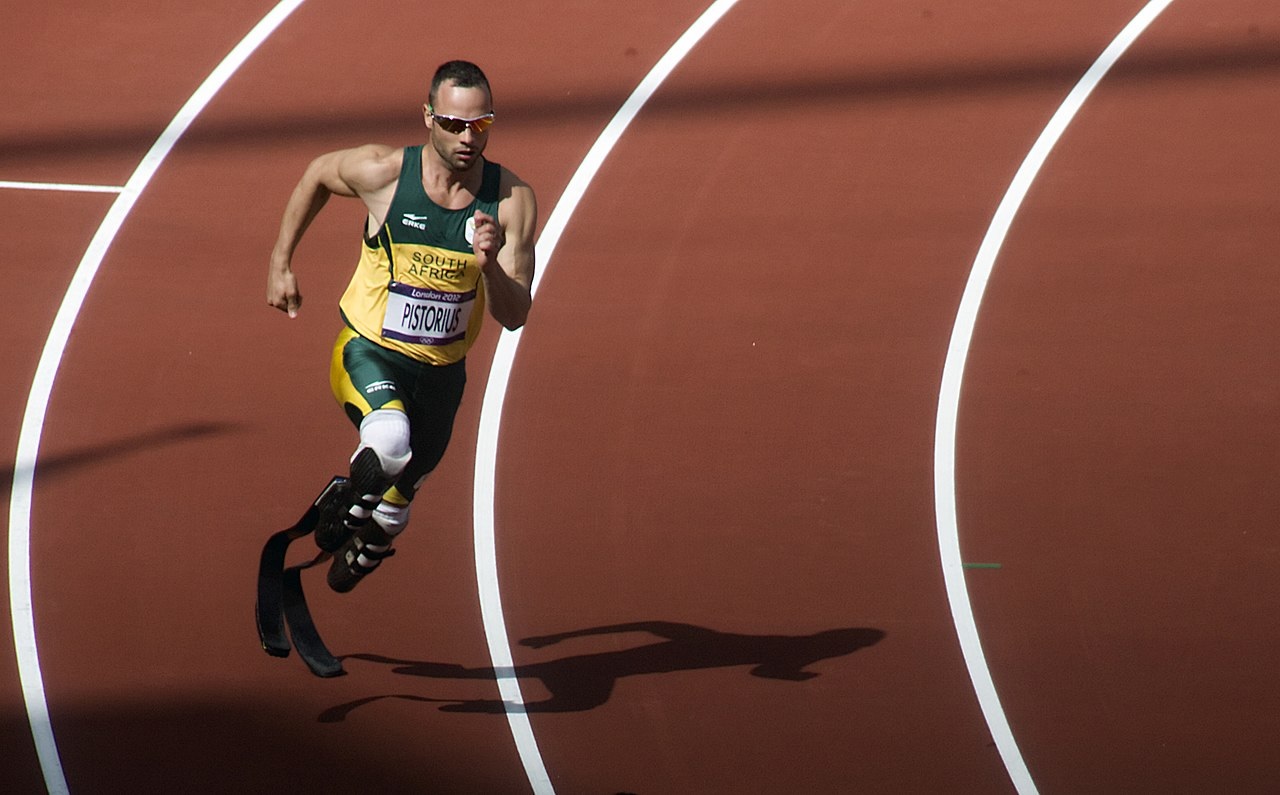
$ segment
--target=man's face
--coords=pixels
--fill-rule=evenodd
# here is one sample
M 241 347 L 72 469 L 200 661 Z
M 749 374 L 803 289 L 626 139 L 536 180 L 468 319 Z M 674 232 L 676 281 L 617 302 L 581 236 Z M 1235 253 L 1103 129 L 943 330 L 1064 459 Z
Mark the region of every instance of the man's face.
M 449 132 L 433 115 L 465 120 L 481 119 L 492 113 L 491 97 L 483 87 L 457 87 L 452 81 L 447 81 L 438 88 L 434 106 L 425 108 L 425 120 L 430 132 L 431 145 L 450 169 L 454 171 L 467 171 L 477 163 L 487 143 L 488 128 L 481 132 L 477 128 L 485 122 L 467 125 L 458 132 Z

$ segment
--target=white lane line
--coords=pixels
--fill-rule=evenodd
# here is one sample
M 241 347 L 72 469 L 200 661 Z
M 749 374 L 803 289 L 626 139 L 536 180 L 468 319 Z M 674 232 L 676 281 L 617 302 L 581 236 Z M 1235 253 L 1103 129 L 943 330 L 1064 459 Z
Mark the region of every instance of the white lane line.
M 479 421 L 473 506 L 474 542 L 481 611 L 491 659 L 511 732 L 535 795 L 548 795 L 554 792 L 529 721 L 514 668 L 500 597 L 495 538 L 495 493 L 497 453 L 501 415 L 512 368 L 521 335 L 520 330 L 501 334 L 491 367 Z M 539 266 L 532 285 L 535 293 L 561 236 L 588 187 L 617 141 L 660 85 L 709 30 L 736 4 L 737 0 L 715 0 L 658 61 L 616 113 L 584 158 L 548 219 L 536 245 L 536 256 Z
M 935 495 L 937 528 L 942 568 L 954 623 L 969 673 L 987 723 L 1008 772 L 1019 794 L 1036 793 L 1036 787 L 1018 748 L 1001 705 L 983 653 L 965 583 L 959 540 L 955 485 L 955 449 L 959 404 L 963 375 L 980 305 L 1000 248 L 1031 185 L 1048 156 L 1090 94 L 1126 50 L 1173 0 L 1151 0 L 1122 30 L 1069 93 L 1027 155 L 997 209 L 971 269 L 956 318 L 942 376 L 935 437 Z
M 283 0 L 246 35 L 206 79 L 176 115 L 144 157 L 112 205 L 88 247 L 67 289 L 47 338 L 28 397 L 19 436 L 10 503 L 8 549 L 10 606 L 20 680 L 29 722 L 48 792 L 68 793 L 48 710 L 36 643 L 31 590 L 30 553 L 31 505 L 40 439 L 54 381 L 72 329 L 92 281 L 114 239 L 144 189 L 181 136 L 219 90 L 258 47 L 304 0 Z
M 126 189 L 122 186 L 117 186 L 82 184 L 11 181 L 0 180 L 0 189 L 31 190 L 100 193 L 121 193 Z

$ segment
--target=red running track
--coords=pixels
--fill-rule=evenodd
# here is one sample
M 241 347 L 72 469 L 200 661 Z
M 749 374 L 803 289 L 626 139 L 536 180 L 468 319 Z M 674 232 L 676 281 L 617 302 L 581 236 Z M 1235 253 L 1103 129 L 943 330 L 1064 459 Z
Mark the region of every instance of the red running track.
M 605 162 L 548 266 L 508 390 L 498 467 L 497 546 L 507 625 L 538 745 L 557 792 L 1012 792 L 959 653 L 938 560 L 932 466 L 939 379 L 959 298 L 986 228 L 1019 163 L 1065 95 L 1142 3 L 1019 4 L 771 3 L 742 0 L 672 74 Z M 529 788 L 489 670 L 471 549 L 472 466 L 494 325 L 471 357 L 469 389 L 454 442 L 393 562 L 344 598 L 313 587 L 314 609 L 351 675 L 324 682 L 257 649 L 249 615 L 256 548 L 342 466 L 353 440 L 324 383 L 337 299 L 354 258 L 358 207 L 332 202 L 297 257 L 307 304 L 294 322 L 262 305 L 263 270 L 285 197 L 314 153 L 366 141 L 417 142 L 425 76 L 446 57 L 473 57 L 491 74 L 501 117 L 489 151 L 537 187 L 544 221 L 588 148 L 634 87 L 704 6 L 668 0 L 635 12 L 592 3 L 499 7 L 458 18 L 391 0 L 372 4 L 304 3 L 224 87 L 155 176 L 106 256 L 72 335 L 51 397 L 36 474 L 31 538 L 34 617 L 52 725 L 70 791 L 522 792 Z M 1001 564 L 966 575 L 991 672 L 1031 775 L 1041 792 L 1271 792 L 1280 773 L 1267 739 L 1276 733 L 1274 601 L 1280 389 L 1275 251 L 1280 13 L 1267 2 L 1175 0 L 1098 87 L 1049 159 L 1009 234 L 980 313 L 961 404 L 958 458 L 959 529 L 966 561 Z M 70 3 L 18 7 L 1 35 L 0 179 L 122 185 L 180 105 L 270 4 L 245 0 L 204 12 L 116 6 L 108 18 Z M 113 196 L 2 189 L 6 278 L 9 398 L 0 405 L 0 439 L 12 465 L 26 394 L 61 295 Z M 42 789 L 11 646 L 0 643 L 6 791 Z M 563 635 L 538 649 L 518 641 Z

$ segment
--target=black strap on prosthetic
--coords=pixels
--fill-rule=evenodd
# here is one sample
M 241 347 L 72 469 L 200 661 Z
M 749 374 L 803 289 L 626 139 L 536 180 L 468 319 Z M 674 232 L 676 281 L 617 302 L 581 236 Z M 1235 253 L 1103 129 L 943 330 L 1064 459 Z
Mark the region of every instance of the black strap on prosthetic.
M 260 554 L 255 610 L 257 627 L 263 648 L 271 656 L 288 657 L 292 645 L 314 675 L 327 678 L 345 674 L 341 661 L 330 652 L 319 635 L 306 602 L 301 580 L 301 571 L 327 560 L 331 553 L 322 551 L 311 561 L 285 568 L 287 550 L 291 542 L 314 531 L 319 519 L 321 503 L 335 490 L 347 486 L 347 478 L 335 476 L 294 526 L 270 535 Z
M 356 529 L 356 521 L 349 512 L 357 507 L 362 509 L 365 521 L 377 505 L 382 494 L 392 483 L 385 477 L 380 460 L 374 449 L 366 447 L 360 450 L 351 462 L 350 478 L 343 479 L 328 506 L 324 506 L 314 527 L 316 545 L 328 553 L 336 553 Z

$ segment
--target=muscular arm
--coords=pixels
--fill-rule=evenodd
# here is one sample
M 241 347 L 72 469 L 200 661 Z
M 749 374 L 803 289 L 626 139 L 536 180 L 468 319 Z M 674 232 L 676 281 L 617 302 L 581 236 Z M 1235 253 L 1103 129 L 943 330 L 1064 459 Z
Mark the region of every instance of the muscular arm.
M 310 163 L 286 204 L 277 239 L 271 255 L 268 273 L 267 303 L 295 317 L 302 298 L 291 265 L 293 254 L 309 226 L 332 195 L 362 198 L 372 216 L 380 217 L 385 214 L 399 172 L 401 150 L 379 145 L 368 145 L 360 148 L 330 152 L 317 158 Z
M 490 314 L 507 329 L 516 330 L 525 324 L 532 302 L 531 290 L 535 267 L 534 242 L 537 210 L 533 189 L 509 172 L 503 171 L 503 196 L 499 205 L 499 217 L 495 220 L 481 213 L 477 214 L 477 233 L 475 239 L 475 253 L 485 281 L 486 297 Z

